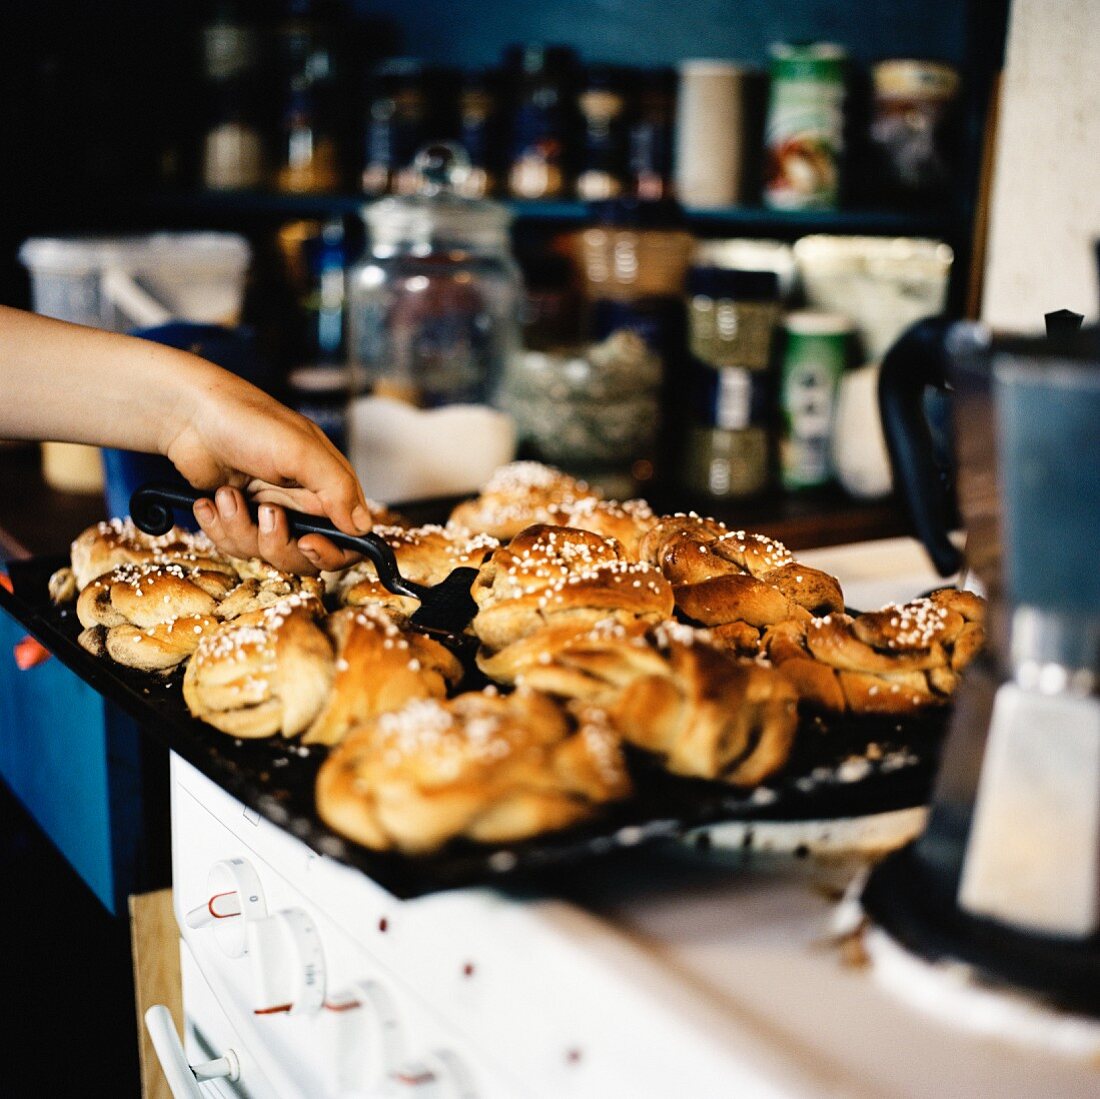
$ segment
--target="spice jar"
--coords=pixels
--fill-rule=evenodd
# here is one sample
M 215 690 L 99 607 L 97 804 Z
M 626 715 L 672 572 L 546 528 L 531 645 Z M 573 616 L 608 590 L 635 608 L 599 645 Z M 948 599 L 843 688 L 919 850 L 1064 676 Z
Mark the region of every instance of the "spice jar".
M 494 86 L 493 73 L 468 73 L 463 80 L 459 96 L 459 127 L 460 141 L 470 161 L 470 169 L 460 191 L 468 197 L 479 198 L 490 196 L 498 190 L 499 91 Z
M 204 187 L 217 190 L 256 187 L 266 182 L 267 162 L 264 135 L 262 131 L 263 107 L 262 77 L 263 43 L 261 28 L 246 12 L 242 5 L 227 2 L 217 7 L 210 20 L 202 28 L 202 74 L 208 116 L 202 139 L 201 178 Z
M 691 359 L 691 422 L 688 430 L 683 479 L 687 488 L 715 498 L 749 497 L 764 490 L 770 481 L 773 392 L 771 367 L 774 336 L 781 314 L 780 284 L 775 272 L 698 267 L 691 270 L 688 279 L 688 328 Z
M 578 99 L 579 110 L 583 118 L 584 132 L 581 171 L 577 178 L 576 191 L 579 198 L 590 201 L 602 200 L 618 196 L 623 190 L 625 151 L 624 125 L 626 106 L 623 74 L 607 65 L 588 69 L 583 90 Z
M 673 140 L 677 75 L 675 69 L 657 69 L 638 73 L 635 107 L 629 127 L 629 191 L 639 199 L 656 201 L 670 198 L 672 190 Z
M 681 297 L 694 242 L 678 205 L 669 201 L 647 202 L 627 198 L 591 204 L 596 223 L 579 234 L 579 258 L 587 297 L 591 300 L 612 300 L 626 302 L 655 297 Z
M 888 197 L 930 199 L 942 194 L 948 183 L 950 169 L 946 147 L 946 131 L 959 83 L 957 71 L 939 62 L 912 60 L 888 60 L 873 66 L 874 98 L 870 137 L 884 191 Z
M 576 130 L 573 102 L 576 58 L 573 50 L 567 47 L 544 47 L 535 45 L 510 50 L 506 64 L 515 75 L 516 90 L 512 129 L 512 143 L 508 181 L 509 192 L 513 197 L 525 199 L 550 199 L 563 197 L 569 193 L 572 181 L 571 146 Z
M 291 193 L 319 193 L 337 189 L 341 183 L 338 153 L 337 128 L 339 120 L 338 72 L 334 28 L 307 5 L 297 4 L 289 7 L 278 29 L 278 51 L 285 98 L 280 127 L 280 148 L 275 180 L 278 190 Z
M 414 186 L 409 169 L 416 152 L 428 137 L 429 109 L 428 74 L 420 60 L 397 58 L 382 63 L 374 70 L 365 137 L 365 160 L 362 178 L 362 190 L 370 196 L 391 193 L 408 194 Z

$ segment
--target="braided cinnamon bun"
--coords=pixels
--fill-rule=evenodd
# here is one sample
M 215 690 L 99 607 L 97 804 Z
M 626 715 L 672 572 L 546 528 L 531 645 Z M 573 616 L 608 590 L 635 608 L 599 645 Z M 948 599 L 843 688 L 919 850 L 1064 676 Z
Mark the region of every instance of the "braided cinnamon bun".
M 520 674 L 519 683 L 556 696 L 584 700 L 605 709 L 614 727 L 628 742 L 660 757 L 669 771 L 678 774 L 724 781 L 737 786 L 755 786 L 784 766 L 793 744 L 798 721 L 796 692 L 773 668 L 736 660 L 715 646 L 709 633 L 669 621 L 647 630 L 606 622 L 561 646 L 548 660 L 532 664 Z
M 347 736 L 322 765 L 316 784 L 318 815 L 335 831 L 358 843 L 379 850 L 395 849 L 414 854 L 429 852 L 460 836 L 481 843 L 509 842 L 570 825 L 590 816 L 599 805 L 627 796 L 631 788 L 618 740 L 601 713 L 590 707 L 569 711 L 541 694 L 523 688 L 505 697 L 492 690 L 462 694 L 450 701 L 423 700 L 377 718 Z
M 833 614 L 806 622 L 783 622 L 766 629 L 761 647 L 778 670 L 810 704 L 829 711 L 871 713 L 910 713 L 948 700 L 957 686 L 960 673 L 984 644 L 984 601 L 972 593 L 946 588 L 905 604 L 890 604 L 879 611 L 857 615 Z

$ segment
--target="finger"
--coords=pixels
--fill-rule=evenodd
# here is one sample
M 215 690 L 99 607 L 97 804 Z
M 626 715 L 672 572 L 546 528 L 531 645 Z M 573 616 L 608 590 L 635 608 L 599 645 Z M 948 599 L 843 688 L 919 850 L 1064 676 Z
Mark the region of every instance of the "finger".
M 291 535 L 284 510 L 274 505 L 264 504 L 259 508 L 258 543 L 258 554 L 271 564 L 284 571 L 305 575 L 315 575 L 320 569 L 308 557 L 301 552 Z
M 215 494 L 215 502 L 223 537 L 225 551 L 236 557 L 246 558 L 258 556 L 258 532 L 249 512 L 243 494 L 236 488 L 222 486 Z
M 304 438 L 299 446 L 288 448 L 279 472 L 288 480 L 298 484 L 314 493 L 324 512 L 338 528 L 348 533 L 363 533 L 371 528 L 370 513 L 361 487 L 349 463 L 322 434 L 315 437 Z
M 337 571 L 347 567 L 361 559 L 361 555 L 349 550 L 341 549 L 322 535 L 312 534 L 298 539 L 298 549 L 321 571 Z
M 207 498 L 199 498 L 193 506 L 193 514 L 201 529 L 220 551 L 229 552 L 226 546 L 226 539 L 218 511 L 213 501 Z

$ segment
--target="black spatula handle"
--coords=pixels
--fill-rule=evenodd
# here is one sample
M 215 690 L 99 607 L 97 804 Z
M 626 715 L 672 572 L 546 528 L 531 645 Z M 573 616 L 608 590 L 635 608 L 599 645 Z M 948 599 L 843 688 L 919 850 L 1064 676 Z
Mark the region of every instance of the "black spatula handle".
M 374 564 L 380 581 L 391 592 L 421 600 L 425 588 L 401 576 L 392 548 L 380 537 L 372 532 L 361 535 L 353 535 L 340 531 L 328 519 L 287 509 L 285 513 L 290 532 L 296 537 L 314 533 L 323 535 L 340 547 L 362 554 Z M 155 536 L 166 533 L 174 525 L 174 511 L 178 509 L 190 514 L 196 502 L 210 494 L 186 487 L 164 483 L 149 483 L 138 488 L 130 498 L 130 514 L 135 524 L 144 532 Z M 254 502 L 248 501 L 250 515 L 256 518 L 258 508 Z

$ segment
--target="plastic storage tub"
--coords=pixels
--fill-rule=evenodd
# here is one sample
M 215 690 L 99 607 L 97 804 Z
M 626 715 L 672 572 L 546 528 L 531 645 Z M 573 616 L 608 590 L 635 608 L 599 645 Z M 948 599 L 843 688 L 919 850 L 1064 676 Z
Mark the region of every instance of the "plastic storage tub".
M 122 237 L 31 238 L 20 249 L 20 259 L 31 275 L 32 304 L 36 313 L 62 320 L 119 332 L 182 321 L 236 327 L 240 317 L 251 250 L 245 238 L 231 233 L 191 232 Z M 44 478 L 53 488 L 63 491 L 94 493 L 104 489 L 99 450 L 77 444 L 45 442 L 42 449 Z
M 24 242 L 19 257 L 31 274 L 34 311 L 51 317 L 120 332 L 175 320 L 234 326 L 240 320 L 250 249 L 246 239 L 234 233 L 166 233 L 135 237 L 33 238 Z

